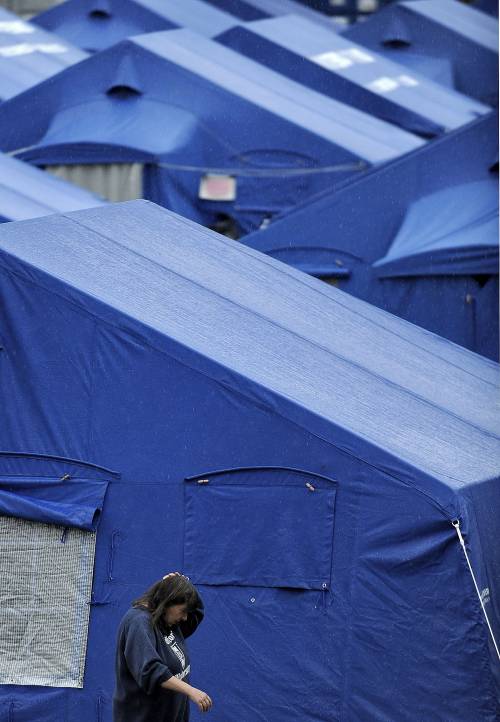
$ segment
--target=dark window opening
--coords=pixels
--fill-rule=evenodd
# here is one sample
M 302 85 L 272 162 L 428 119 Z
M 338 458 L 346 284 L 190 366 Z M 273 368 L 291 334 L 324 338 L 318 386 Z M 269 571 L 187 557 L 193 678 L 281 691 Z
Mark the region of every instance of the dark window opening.
M 225 236 L 234 240 L 238 240 L 240 238 L 241 234 L 238 224 L 229 214 L 222 213 L 218 213 L 215 218 L 214 222 L 208 227 L 211 229 Z

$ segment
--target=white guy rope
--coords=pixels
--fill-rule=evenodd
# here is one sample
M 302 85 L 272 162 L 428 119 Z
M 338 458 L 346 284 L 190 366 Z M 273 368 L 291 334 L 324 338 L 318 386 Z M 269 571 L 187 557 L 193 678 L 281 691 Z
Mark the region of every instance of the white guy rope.
M 460 528 L 460 522 L 457 520 L 452 522 L 453 525 L 456 531 L 461 545 L 465 555 L 466 559 L 474 584 L 489 630 L 496 651 L 500 661 L 500 653 L 485 607 L 470 561 L 462 534 Z

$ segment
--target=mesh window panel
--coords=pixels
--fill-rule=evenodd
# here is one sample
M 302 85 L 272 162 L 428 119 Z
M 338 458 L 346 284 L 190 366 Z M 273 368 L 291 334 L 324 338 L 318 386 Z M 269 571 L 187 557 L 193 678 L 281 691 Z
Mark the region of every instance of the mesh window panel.
M 95 533 L 0 516 L 0 684 L 37 685 L 56 687 L 82 687 L 85 662 L 95 546 Z

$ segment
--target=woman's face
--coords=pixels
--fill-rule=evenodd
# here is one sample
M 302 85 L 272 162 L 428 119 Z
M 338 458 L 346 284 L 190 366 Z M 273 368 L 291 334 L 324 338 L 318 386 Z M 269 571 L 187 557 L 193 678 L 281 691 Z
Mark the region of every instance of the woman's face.
M 165 613 L 165 620 L 168 625 L 172 626 L 187 620 L 187 604 L 179 604 L 168 607 Z

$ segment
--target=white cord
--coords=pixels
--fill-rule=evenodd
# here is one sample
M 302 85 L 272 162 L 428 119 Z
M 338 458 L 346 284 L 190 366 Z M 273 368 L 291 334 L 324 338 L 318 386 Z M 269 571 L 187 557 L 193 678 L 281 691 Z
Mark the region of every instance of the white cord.
M 460 528 L 460 522 L 457 520 L 452 522 L 453 525 L 457 533 L 458 537 L 466 558 L 467 562 L 474 584 L 489 630 L 496 651 L 500 661 L 500 652 L 492 629 L 478 585 L 470 562 L 463 537 Z

